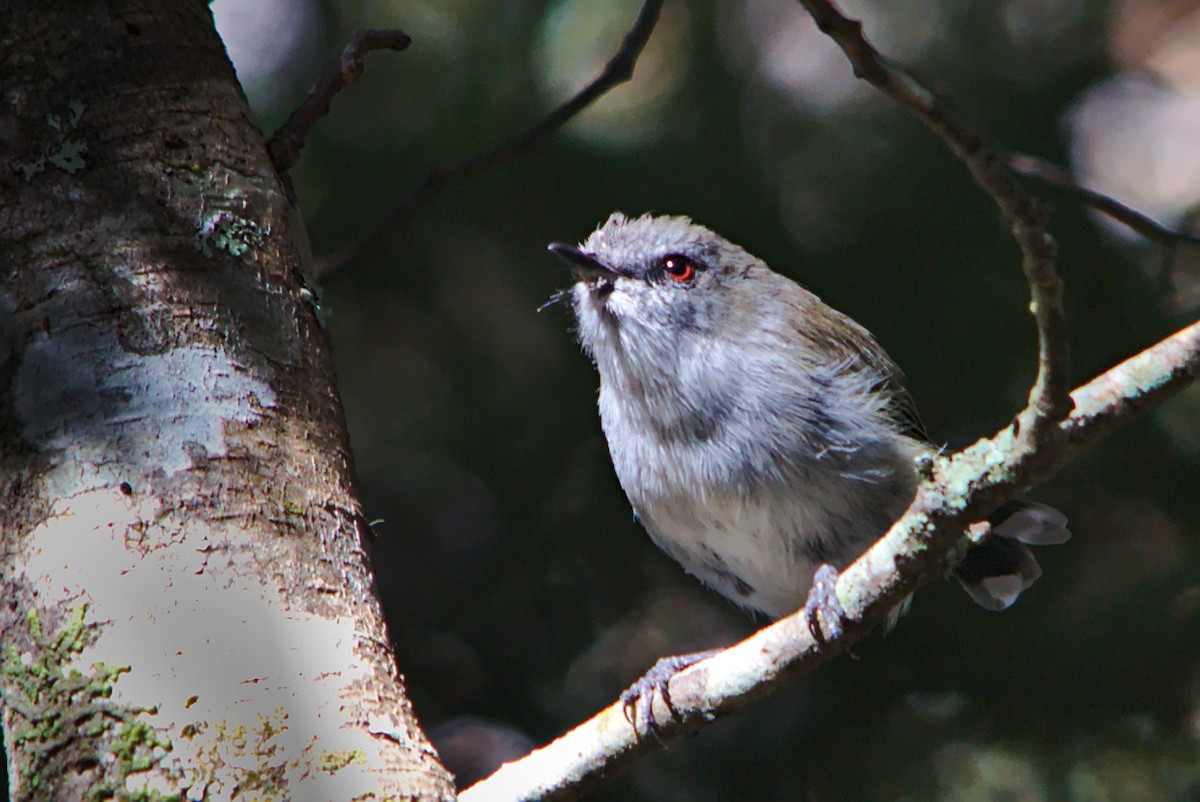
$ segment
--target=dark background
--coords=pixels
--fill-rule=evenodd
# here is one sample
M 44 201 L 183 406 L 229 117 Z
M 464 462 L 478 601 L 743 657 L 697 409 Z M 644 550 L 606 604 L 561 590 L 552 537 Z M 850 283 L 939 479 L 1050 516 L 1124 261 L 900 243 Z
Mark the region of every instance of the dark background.
M 570 279 L 545 244 L 580 240 L 612 211 L 686 213 L 756 253 L 871 329 L 902 367 L 933 436 L 956 448 L 995 431 L 1021 406 L 1035 367 L 1033 331 L 1017 251 L 994 207 L 940 142 L 912 118 L 852 79 L 848 65 L 788 0 L 668 2 L 634 80 L 528 155 L 441 194 L 322 286 L 367 516 L 377 522 L 374 560 L 400 662 L 419 715 L 452 767 L 467 777 L 472 759 L 505 758 L 550 739 L 609 703 L 659 655 L 734 641 L 759 624 L 702 588 L 656 550 L 634 520 L 612 472 L 595 410 L 596 375 L 573 341 L 567 309 L 534 310 Z M 754 708 L 656 754 L 595 795 L 605 800 L 830 799 L 1160 800 L 1200 798 L 1200 395 L 1191 391 L 1091 449 L 1033 495 L 1070 515 L 1075 540 L 1040 555 L 1046 576 L 1010 612 L 987 614 L 947 581 L 923 589 L 901 624 Z M 267 132 L 279 123 L 357 27 L 401 27 L 415 39 L 407 53 L 373 53 L 363 81 L 338 97 L 291 173 L 318 260 L 363 235 L 431 167 L 474 154 L 521 130 L 597 73 L 635 17 L 639 3 L 602 0 L 313 3 L 273 1 L 293 9 L 258 27 L 233 0 L 216 0 L 214 12 Z M 900 0 L 852 5 L 875 43 L 940 91 L 1001 144 L 1077 168 L 1081 177 L 1174 224 L 1200 198 L 1200 65 L 1200 12 L 1189 2 Z M 1100 221 L 1066 197 L 1045 194 L 1060 248 L 1077 384 L 1195 317 L 1196 253 L 1168 254 Z

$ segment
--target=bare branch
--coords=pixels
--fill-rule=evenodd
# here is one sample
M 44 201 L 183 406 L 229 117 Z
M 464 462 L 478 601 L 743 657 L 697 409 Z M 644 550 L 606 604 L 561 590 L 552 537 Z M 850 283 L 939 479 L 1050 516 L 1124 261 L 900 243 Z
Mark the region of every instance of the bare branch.
M 1080 448 L 1127 422 L 1136 414 L 1171 397 L 1200 377 L 1200 324 L 1196 322 L 1073 391 L 1074 412 L 1058 425 L 1060 442 L 1068 444 L 1046 463 L 1036 459 L 1039 443 L 1016 440 L 1011 426 L 959 453 L 936 459 L 933 479 L 923 482 L 910 508 L 875 545 L 841 573 L 836 590 L 848 618 L 843 641 L 820 647 L 809 629 L 804 610 L 775 622 L 742 642 L 677 674 L 670 682 L 671 710 L 656 696 L 657 737 L 639 737 L 618 703 L 523 759 L 508 764 L 458 796 L 462 802 L 506 802 L 574 798 L 600 779 L 630 766 L 639 757 L 717 717 L 726 715 L 769 693 L 777 684 L 809 671 L 858 640 L 886 618 L 890 610 L 920 586 L 943 574 L 946 560 L 967 536 L 961 535 L 969 523 L 984 516 L 1033 477 L 1046 478 L 1071 460 Z M 1014 449 L 1023 449 L 999 465 L 991 456 Z
M 609 90 L 632 78 L 634 67 L 658 20 L 663 0 L 646 0 L 633 26 L 623 40 L 620 47 L 597 77 L 570 99 L 552 111 L 532 127 L 491 149 L 455 163 L 430 169 L 419 183 L 366 232 L 338 251 L 317 263 L 315 272 L 318 279 L 324 279 L 352 264 L 377 245 L 383 237 L 420 208 L 437 193 L 451 184 L 472 178 L 492 168 L 499 166 L 528 151 L 556 131 Z
M 847 18 L 828 0 L 800 0 L 821 30 L 837 43 L 850 61 L 856 76 L 872 84 L 895 102 L 913 112 L 950 147 L 952 151 L 967 166 L 978 185 L 990 195 L 1005 218 L 1023 255 L 1023 267 L 1032 295 L 1030 306 L 1038 331 L 1038 373 L 1025 410 L 1020 413 L 1021 436 L 1036 439 L 1056 436 L 1058 423 L 1071 411 L 1067 330 L 1062 305 L 1062 283 L 1054 270 L 1055 244 L 1044 228 L 1044 216 L 1032 197 L 1025 192 L 990 142 L 960 119 L 947 103 L 904 71 L 888 63 L 865 39 L 861 22 Z
M 277 130 L 267 142 L 267 150 L 272 163 L 278 173 L 283 174 L 299 160 L 307 133 L 319 119 L 329 113 L 332 98 L 346 86 L 359 80 L 365 67 L 364 58 L 366 51 L 385 49 L 404 51 L 411 42 L 411 38 L 399 30 L 378 30 L 368 29 L 356 32 L 344 49 L 338 66 L 316 82 L 305 100 Z
M 1079 200 L 1154 242 L 1172 248 L 1180 244 L 1200 245 L 1200 236 L 1167 228 L 1149 217 L 1103 194 L 1080 186 L 1067 171 L 1041 158 L 1023 153 L 1011 152 L 1004 155 L 1007 166 L 1020 176 L 1053 188 Z

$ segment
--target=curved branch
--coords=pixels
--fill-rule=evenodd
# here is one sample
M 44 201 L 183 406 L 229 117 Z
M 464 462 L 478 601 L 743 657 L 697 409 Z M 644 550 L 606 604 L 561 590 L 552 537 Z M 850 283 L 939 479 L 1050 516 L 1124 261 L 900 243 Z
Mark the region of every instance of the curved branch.
M 1077 199 L 1150 240 L 1169 248 L 1181 245 L 1200 245 L 1200 236 L 1167 228 L 1144 214 L 1117 201 L 1111 197 L 1079 185 L 1067 171 L 1041 158 L 1024 153 L 1010 152 L 1005 155 L 1005 162 L 1012 171 L 1022 177 L 1053 188 Z
M 277 173 L 283 174 L 298 162 L 307 133 L 320 118 L 328 114 L 333 97 L 346 86 L 359 80 L 365 67 L 364 55 L 371 50 L 388 49 L 403 52 L 411 43 L 411 38 L 399 30 L 380 30 L 369 29 L 356 32 L 343 50 L 339 64 L 313 86 L 305 100 L 276 131 L 267 142 L 267 152 Z
M 804 610 L 773 623 L 740 643 L 681 672 L 670 681 L 671 710 L 655 695 L 656 737 L 638 735 L 619 702 L 544 747 L 509 764 L 460 794 L 460 802 L 502 802 L 558 800 L 577 796 L 600 779 L 630 766 L 637 758 L 721 715 L 726 715 L 769 693 L 776 685 L 815 668 L 883 622 L 893 608 L 918 587 L 943 574 L 946 561 L 965 537 L 962 532 L 1035 477 L 1046 478 L 1071 460 L 1079 449 L 1130 420 L 1134 415 L 1171 397 L 1200 377 L 1200 323 L 1194 323 L 1073 391 L 1074 412 L 1057 426 L 1059 441 L 1067 444 L 1050 461 L 1041 460 L 1038 442 L 1016 440 L 1011 426 L 959 453 L 934 460 L 933 478 L 923 482 L 910 508 L 875 545 L 842 572 L 836 588 L 847 617 L 843 641 L 820 645 L 810 632 Z M 998 464 L 993 455 L 1011 451 L 1007 459 Z
M 437 193 L 452 183 L 469 179 L 528 151 L 557 130 L 611 89 L 632 78 L 634 67 L 658 20 L 663 0 L 646 0 L 634 24 L 623 40 L 620 47 L 597 77 L 570 99 L 552 111 L 532 127 L 489 150 L 455 163 L 430 169 L 419 183 L 366 232 L 338 251 L 315 264 L 315 272 L 318 279 L 325 279 L 355 262 L 378 244 L 387 233 L 413 214 Z
M 1038 333 L 1038 373 L 1025 410 L 1020 413 L 1021 436 L 1039 440 L 1057 436 L 1056 423 L 1066 417 L 1071 408 L 1067 329 L 1062 304 L 1062 284 L 1053 267 L 1056 250 L 1053 239 L 1045 232 L 1043 214 L 1032 197 L 1027 194 L 1006 165 L 1001 153 L 981 134 L 966 124 L 945 101 L 904 71 L 888 63 L 864 37 L 862 23 L 844 16 L 830 0 L 800 0 L 821 30 L 841 48 L 849 60 L 857 77 L 870 83 L 895 102 L 917 115 L 924 124 L 940 137 L 968 168 L 977 184 L 991 196 L 1005 218 L 1022 254 L 1024 272 L 1031 291 L 1031 307 Z

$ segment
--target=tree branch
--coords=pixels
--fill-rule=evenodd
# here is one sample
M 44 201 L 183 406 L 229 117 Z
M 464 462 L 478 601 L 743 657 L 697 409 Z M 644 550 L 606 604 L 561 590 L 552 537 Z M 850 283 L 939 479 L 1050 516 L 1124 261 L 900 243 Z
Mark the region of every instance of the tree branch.
M 359 81 L 365 68 L 364 56 L 366 52 L 379 49 L 406 50 L 412 39 L 399 30 L 380 30 L 366 29 L 354 34 L 344 49 L 339 64 L 315 84 L 304 101 L 275 132 L 267 143 L 267 151 L 275 170 L 280 174 L 287 172 L 299 159 L 307 133 L 320 118 L 328 114 L 333 97 L 346 86 Z
M 1005 162 L 1011 170 L 1022 177 L 1053 188 L 1079 200 L 1150 240 L 1171 249 L 1181 244 L 1200 245 L 1200 236 L 1167 228 L 1149 217 L 1103 194 L 1080 186 L 1067 171 L 1041 158 L 1024 153 L 1010 152 L 1005 155 Z
M 934 459 L 908 510 L 877 543 L 843 571 L 835 588 L 847 617 L 842 641 L 826 644 L 813 637 L 804 610 L 775 622 L 739 644 L 676 675 L 670 682 L 670 705 L 655 695 L 656 738 L 640 737 L 619 702 L 527 758 L 508 764 L 459 796 L 465 802 L 565 799 L 578 795 L 602 776 L 621 770 L 652 749 L 767 694 L 779 683 L 809 670 L 863 637 L 919 586 L 943 574 L 957 552 L 979 535 L 976 523 L 1036 479 L 1048 477 L 1076 455 L 1078 449 L 1192 383 L 1200 373 L 1200 323 L 1188 327 L 1071 393 L 1062 285 L 1054 269 L 1055 245 L 1044 229 L 1044 215 L 1010 170 L 1005 154 L 960 120 L 947 104 L 905 72 L 887 63 L 863 36 L 861 23 L 844 16 L 827 0 L 801 0 L 821 29 L 839 44 L 860 77 L 915 114 L 945 142 L 997 204 L 1021 250 L 1038 335 L 1039 367 L 1026 407 L 1009 426 L 959 452 Z
M 557 800 L 575 797 L 602 778 L 629 767 L 643 755 L 717 717 L 729 714 L 770 693 L 778 684 L 809 671 L 858 640 L 887 618 L 890 610 L 920 586 L 943 574 L 946 560 L 966 536 L 961 534 L 971 522 L 984 516 L 1034 476 L 1045 479 L 1071 460 L 1080 448 L 1124 424 L 1141 411 L 1163 402 L 1200 377 L 1200 324 L 1196 322 L 1073 391 L 1074 412 L 1057 426 L 1061 442 L 1068 444 L 1047 462 L 1027 458 L 1039 450 L 1036 442 L 1015 443 L 1013 425 L 957 454 L 935 459 L 933 478 L 922 483 L 910 508 L 875 545 L 842 572 L 836 588 L 847 618 L 842 642 L 820 646 L 809 630 L 804 610 L 777 621 L 738 644 L 676 675 L 670 682 L 671 710 L 655 695 L 656 737 L 639 736 L 618 702 L 541 749 L 509 764 L 459 795 L 461 802 L 514 802 L 518 800 Z M 991 459 L 995 454 L 1022 447 L 1032 450 L 1000 464 Z
M 418 184 L 403 197 L 369 230 L 327 258 L 317 261 L 315 272 L 318 279 L 325 279 L 352 264 L 377 245 L 384 236 L 413 214 L 441 190 L 456 182 L 467 180 L 503 164 L 528 151 L 557 130 L 611 89 L 632 78 L 634 67 L 658 20 L 663 0 L 645 0 L 634 25 L 623 39 L 620 47 L 597 77 L 570 99 L 552 111 L 531 128 L 488 150 L 458 162 L 430 169 Z
M 966 165 L 978 185 L 991 196 L 1005 218 L 1022 254 L 1024 271 L 1031 290 L 1031 305 L 1038 333 L 1038 372 L 1026 409 L 1019 415 L 1022 422 L 1021 436 L 1036 439 L 1057 436 L 1056 424 L 1071 410 L 1067 330 L 1062 305 L 1062 283 L 1054 270 L 1055 244 L 1044 228 L 1044 216 L 1032 197 L 1025 192 L 1006 165 L 999 151 L 980 133 L 970 128 L 943 100 L 904 71 L 888 63 L 866 40 L 861 22 L 845 17 L 829 0 L 799 0 L 812 15 L 819 29 L 835 41 L 850 61 L 856 76 L 870 83 L 895 102 L 911 111 L 947 144 L 953 153 Z

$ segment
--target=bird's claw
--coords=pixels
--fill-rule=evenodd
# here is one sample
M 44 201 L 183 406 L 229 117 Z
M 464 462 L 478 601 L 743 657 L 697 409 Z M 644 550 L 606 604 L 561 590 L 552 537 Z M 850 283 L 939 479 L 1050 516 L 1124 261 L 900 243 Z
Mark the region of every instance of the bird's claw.
M 660 658 L 646 673 L 621 694 L 620 698 L 625 717 L 639 734 L 652 734 L 656 736 L 659 723 L 654 713 L 654 700 L 656 692 L 660 694 L 665 705 L 673 716 L 678 714 L 669 693 L 669 682 L 677 673 L 706 658 L 716 654 L 718 650 L 703 651 Z
M 843 622 L 847 619 L 836 593 L 836 584 L 839 576 L 838 572 L 832 565 L 825 563 L 818 567 L 814 574 L 812 585 L 805 604 L 805 616 L 814 637 L 820 645 L 841 640 L 844 634 Z

